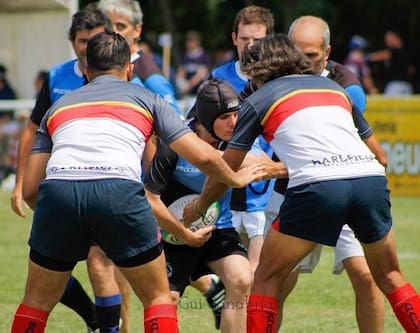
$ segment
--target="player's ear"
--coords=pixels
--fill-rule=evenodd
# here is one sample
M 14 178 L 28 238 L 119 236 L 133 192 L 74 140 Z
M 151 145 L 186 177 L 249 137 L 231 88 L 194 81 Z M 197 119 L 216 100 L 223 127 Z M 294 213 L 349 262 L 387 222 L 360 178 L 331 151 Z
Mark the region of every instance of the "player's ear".
M 331 45 L 328 45 L 326 49 L 326 59 L 327 61 L 329 57 L 331 52 Z
M 127 68 L 127 81 L 131 81 L 133 77 L 134 64 L 130 63 Z

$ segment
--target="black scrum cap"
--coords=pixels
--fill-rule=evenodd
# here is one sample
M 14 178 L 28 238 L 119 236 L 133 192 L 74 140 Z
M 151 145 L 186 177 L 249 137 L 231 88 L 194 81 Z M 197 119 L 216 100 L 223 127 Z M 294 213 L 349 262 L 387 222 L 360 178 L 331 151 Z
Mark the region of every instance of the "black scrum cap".
M 221 114 L 238 111 L 240 107 L 240 103 L 238 95 L 232 86 L 228 82 L 217 79 L 209 79 L 202 83 L 197 90 L 197 95 L 195 104 L 189 113 L 188 117 L 190 118 L 195 117 L 212 136 L 219 139 L 214 132 L 213 126 L 214 122 Z

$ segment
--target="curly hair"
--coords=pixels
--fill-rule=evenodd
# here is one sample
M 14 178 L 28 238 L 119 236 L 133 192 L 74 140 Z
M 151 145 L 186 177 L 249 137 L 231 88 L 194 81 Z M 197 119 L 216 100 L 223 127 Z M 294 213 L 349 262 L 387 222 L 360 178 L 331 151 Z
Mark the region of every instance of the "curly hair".
M 251 78 L 252 81 L 258 84 L 262 84 L 279 77 L 295 74 L 314 74 L 314 72 L 311 61 L 305 56 L 301 50 L 294 45 L 294 43 L 284 34 L 278 33 L 258 40 L 253 46 L 245 51 L 240 63 L 242 72 Z

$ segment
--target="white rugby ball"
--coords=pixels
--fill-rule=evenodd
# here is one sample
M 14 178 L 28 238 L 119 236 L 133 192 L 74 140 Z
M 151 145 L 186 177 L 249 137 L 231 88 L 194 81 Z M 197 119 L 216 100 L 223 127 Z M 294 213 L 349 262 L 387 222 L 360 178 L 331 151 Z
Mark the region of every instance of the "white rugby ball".
M 208 208 L 204 216 L 199 218 L 190 225 L 189 228 L 190 230 L 195 231 L 205 227 L 216 223 L 219 217 L 220 213 L 220 205 L 218 201 L 216 201 Z M 192 194 L 181 197 L 168 206 L 168 208 L 176 217 L 182 223 L 183 214 L 184 208 L 188 203 L 200 196 L 196 194 Z M 161 230 L 162 239 L 170 244 L 179 245 L 184 243 L 172 234 L 162 229 Z

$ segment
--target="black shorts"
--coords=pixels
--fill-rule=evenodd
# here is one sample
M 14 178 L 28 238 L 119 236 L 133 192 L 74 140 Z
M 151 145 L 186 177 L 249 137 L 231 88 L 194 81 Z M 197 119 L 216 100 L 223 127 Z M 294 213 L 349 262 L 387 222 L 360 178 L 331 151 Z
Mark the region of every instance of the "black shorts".
M 191 247 L 187 245 L 173 245 L 162 241 L 167 263 L 167 271 L 171 290 L 180 292 L 182 294 L 187 286 L 190 284 L 190 280 L 195 280 L 204 275 L 213 273 L 207 263 L 232 255 L 241 255 L 247 258 L 247 253 L 242 243 L 238 234 L 233 227 L 224 229 L 217 229 L 212 232 L 212 236 L 206 244 L 199 248 Z

